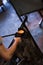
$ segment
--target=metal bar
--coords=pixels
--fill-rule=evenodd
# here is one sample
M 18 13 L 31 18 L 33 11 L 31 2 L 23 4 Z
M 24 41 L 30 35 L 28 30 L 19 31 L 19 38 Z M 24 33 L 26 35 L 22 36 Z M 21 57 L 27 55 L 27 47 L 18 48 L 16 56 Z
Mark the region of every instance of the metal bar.
M 16 34 L 11 34 L 7 35 L 1 36 L 2 38 L 6 37 L 13 36 Z
M 3 38 L 11 36 L 14 36 L 17 32 L 16 33 L 7 35 L 1 36 Z M 25 18 L 22 24 L 21 23 L 21 27 L 26 21 L 27 20 L 27 16 L 25 16 Z

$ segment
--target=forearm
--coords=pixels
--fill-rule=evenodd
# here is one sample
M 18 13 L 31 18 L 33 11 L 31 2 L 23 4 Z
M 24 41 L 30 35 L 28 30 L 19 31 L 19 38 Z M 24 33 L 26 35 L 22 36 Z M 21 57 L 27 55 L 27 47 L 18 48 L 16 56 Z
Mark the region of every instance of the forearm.
M 7 49 L 7 51 L 9 54 L 10 57 L 11 55 L 11 58 L 14 52 L 15 52 L 18 45 L 18 41 L 15 41 L 10 48 Z
M 0 51 L 1 49 L 1 56 L 6 60 L 10 60 L 12 58 L 13 54 L 15 51 L 17 47 L 18 43 L 19 42 L 15 41 L 10 48 L 6 49 L 3 44 L 3 47 L 2 45 Z
M 13 57 L 12 56 L 16 49 L 19 42 L 20 42 L 20 38 L 16 38 L 13 40 L 15 40 L 11 47 L 7 49 L 5 48 L 3 44 L 1 45 L 0 46 L 0 56 L 1 56 L 7 60 L 9 60 Z

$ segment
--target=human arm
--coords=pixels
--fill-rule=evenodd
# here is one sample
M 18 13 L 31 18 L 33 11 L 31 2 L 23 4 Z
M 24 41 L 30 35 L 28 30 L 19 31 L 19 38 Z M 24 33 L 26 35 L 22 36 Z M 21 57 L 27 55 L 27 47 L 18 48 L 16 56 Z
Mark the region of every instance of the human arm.
M 21 40 L 20 37 L 18 37 L 14 38 L 15 41 L 13 43 L 11 47 L 7 49 L 8 48 L 4 48 L 6 47 L 2 44 L 0 46 L 0 56 L 4 58 L 6 60 L 10 60 L 12 58 L 13 54 L 15 51 L 17 47 L 17 46 Z M 2 40 L 2 39 L 1 38 L 1 40 Z M 7 41 L 6 40 L 6 42 L 7 42 Z

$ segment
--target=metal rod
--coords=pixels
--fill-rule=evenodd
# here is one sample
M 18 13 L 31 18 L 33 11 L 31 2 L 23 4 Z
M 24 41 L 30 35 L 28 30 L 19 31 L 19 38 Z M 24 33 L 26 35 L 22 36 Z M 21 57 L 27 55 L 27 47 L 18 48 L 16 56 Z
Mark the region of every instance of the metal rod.
M 20 64 L 24 59 L 23 57 L 23 59 L 16 65 L 20 65 Z
M 6 37 L 13 36 L 16 34 L 11 34 L 7 35 L 1 36 L 2 38 Z
M 7 35 L 1 36 L 3 38 L 11 36 L 14 36 L 17 32 L 16 33 Z M 25 16 L 25 18 L 21 26 L 27 21 L 27 16 Z

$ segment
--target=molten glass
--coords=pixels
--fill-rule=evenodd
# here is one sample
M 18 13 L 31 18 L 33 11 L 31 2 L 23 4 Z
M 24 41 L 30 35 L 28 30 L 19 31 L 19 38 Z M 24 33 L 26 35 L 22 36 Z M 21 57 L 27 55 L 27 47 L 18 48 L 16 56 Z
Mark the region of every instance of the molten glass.
M 18 34 L 23 34 L 24 32 L 24 30 L 20 30 L 19 29 Z

